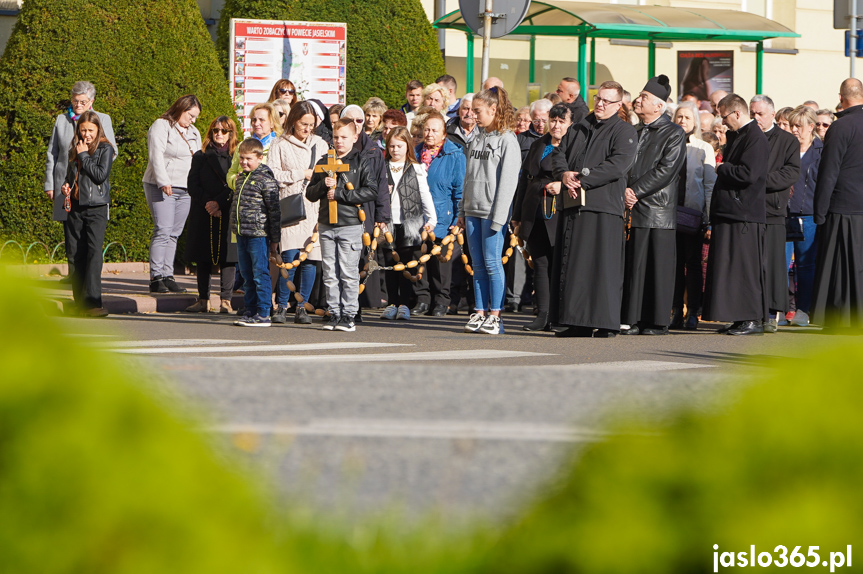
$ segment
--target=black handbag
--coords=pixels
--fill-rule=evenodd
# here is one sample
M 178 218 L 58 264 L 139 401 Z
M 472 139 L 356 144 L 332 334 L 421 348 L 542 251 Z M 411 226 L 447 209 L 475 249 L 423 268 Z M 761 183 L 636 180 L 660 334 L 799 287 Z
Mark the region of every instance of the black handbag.
M 280 223 L 282 228 L 296 224 L 306 219 L 304 196 L 303 194 L 295 194 L 285 197 L 279 201 L 281 216 Z
M 697 234 L 700 230 L 702 226 L 702 215 L 701 211 L 690 208 L 681 205 L 677 205 L 677 231 L 684 234 L 691 235 Z
M 805 241 L 805 236 L 803 226 L 802 218 L 798 217 L 788 216 L 785 218 L 786 238 L 786 242 Z

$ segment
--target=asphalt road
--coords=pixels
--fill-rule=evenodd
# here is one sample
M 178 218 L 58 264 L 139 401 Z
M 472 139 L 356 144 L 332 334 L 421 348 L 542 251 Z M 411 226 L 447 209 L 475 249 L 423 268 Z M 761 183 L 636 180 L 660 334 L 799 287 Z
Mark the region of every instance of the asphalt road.
M 68 331 L 103 349 L 145 377 L 172 408 L 213 437 L 215 445 L 227 453 L 229 464 L 245 464 L 285 493 L 315 506 L 335 506 L 360 513 L 398 507 L 412 514 L 433 510 L 451 518 L 498 517 L 512 512 L 550 477 L 562 458 L 608 435 L 607 419 L 631 412 L 654 421 L 660 433 L 663 417 L 683 403 L 721 409 L 726 395 L 750 376 L 763 374 L 775 357 L 793 361 L 798 354 L 837 340 L 812 329 L 789 329 L 772 336 L 735 338 L 712 333 L 718 325 L 705 325 L 696 333 L 599 339 L 563 339 L 519 330 L 533 316 L 505 314 L 506 335 L 494 336 L 461 333 L 466 317 L 414 318 L 409 322 L 383 322 L 368 315 L 355 333 L 325 332 L 314 326 L 287 325 L 264 328 L 233 327 L 231 316 L 166 314 L 113 316 L 104 320 L 60 319 Z

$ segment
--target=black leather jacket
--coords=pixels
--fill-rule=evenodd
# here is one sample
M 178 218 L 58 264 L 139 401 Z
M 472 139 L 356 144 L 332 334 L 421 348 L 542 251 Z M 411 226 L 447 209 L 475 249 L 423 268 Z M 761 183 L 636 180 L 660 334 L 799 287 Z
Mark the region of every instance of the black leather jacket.
M 629 173 L 628 187 L 632 189 L 639 200 L 632 209 L 631 218 L 631 226 L 641 228 L 676 229 L 676 208 L 678 201 L 679 175 L 685 166 L 686 152 L 686 135 L 681 127 L 671 122 L 668 115 L 664 114 L 649 125 L 641 124 L 636 128 L 639 136 L 638 149 L 635 162 Z
M 91 156 L 87 151 L 78 154 L 77 160 L 70 161 L 69 167 L 67 171 L 66 182 L 73 189 L 77 180 L 79 205 L 92 207 L 110 204 L 110 184 L 109 177 L 112 164 L 114 151 L 110 143 L 101 142 Z
M 335 199 L 337 203 L 338 221 L 333 227 L 340 227 L 360 224 L 358 205 L 374 202 L 378 195 L 377 175 L 369 158 L 362 155 L 354 148 L 344 157 L 340 159 L 350 167 L 349 172 L 338 172 L 337 177 L 337 184 L 335 190 Z M 306 190 L 306 198 L 312 202 L 321 201 L 319 213 L 319 223 L 329 225 L 328 189 L 325 183 L 326 173 L 315 172 Z M 328 158 L 324 156 L 317 165 L 326 164 Z M 347 180 L 352 184 L 353 189 L 349 190 L 346 185 Z

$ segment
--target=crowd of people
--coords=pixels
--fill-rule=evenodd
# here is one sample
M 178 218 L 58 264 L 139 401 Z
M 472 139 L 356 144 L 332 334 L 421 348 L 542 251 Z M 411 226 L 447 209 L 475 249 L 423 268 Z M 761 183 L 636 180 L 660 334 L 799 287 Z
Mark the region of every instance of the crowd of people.
M 524 331 L 553 331 L 555 336 L 608 338 L 619 335 L 664 335 L 675 329 L 696 330 L 700 320 L 727 323 L 718 331 L 728 335 L 761 335 L 788 325 L 863 328 L 863 87 L 855 78 L 842 82 L 836 114 L 812 101 L 780 109 L 763 93 L 749 99 L 719 91 L 702 100 L 691 94 L 673 103 L 668 76 L 655 76 L 634 97 L 615 81 L 601 83 L 589 109 L 577 79 L 563 78 L 555 91 L 516 110 L 500 78 L 488 77 L 479 93 L 458 95 L 457 80 L 446 74 L 427 86 L 415 79 L 405 86 L 405 104 L 396 110 L 374 96 L 361 105 L 325 105 L 317 99 L 300 100 L 291 81 L 276 82 L 268 100 L 250 110 L 250 135 L 244 139 L 231 117 L 216 117 L 202 135 L 194 125 L 202 106 L 194 95 L 181 96 L 148 130 L 149 158 L 142 185 L 154 224 L 150 248 L 150 292 L 184 293 L 173 276 L 178 240 L 186 230 L 184 262 L 197 270 L 198 298 L 187 312 L 209 312 L 211 275 L 220 275 L 220 313 L 233 313 L 232 294 L 244 292 L 237 326 L 267 326 L 288 321 L 310 325 L 317 309 L 326 330 L 353 331 L 376 308 L 381 320 L 407 320 L 420 314 L 436 317 L 468 311 L 467 333 L 504 334 L 503 312 L 534 313 Z M 102 244 L 109 215 L 111 164 L 117 153 L 110 117 L 93 110 L 96 88 L 86 81 L 73 85 L 69 110 L 57 117 L 47 154 L 45 192 L 54 201 L 54 218 L 63 222 L 74 298 L 86 315 L 105 316 L 101 295 Z M 525 283 L 519 293 L 515 288 L 516 265 L 524 265 Z

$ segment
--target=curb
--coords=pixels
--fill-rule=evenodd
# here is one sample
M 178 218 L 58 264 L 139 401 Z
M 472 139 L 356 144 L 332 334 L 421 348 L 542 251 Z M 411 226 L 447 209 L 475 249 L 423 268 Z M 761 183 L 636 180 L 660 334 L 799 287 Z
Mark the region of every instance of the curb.
M 103 307 L 111 314 L 162 313 L 180 313 L 197 301 L 197 296 L 184 294 L 170 295 L 141 295 L 123 296 L 106 294 L 102 296 Z M 59 313 L 66 314 L 73 313 L 75 308 L 72 297 L 59 297 L 53 296 L 48 299 L 55 304 Z M 221 298 L 217 295 L 210 298 L 210 308 L 218 310 Z M 232 299 L 232 306 L 235 310 L 238 305 L 242 307 L 243 299 L 242 295 L 234 295 Z
M 58 264 L 12 264 L 5 266 L 14 272 L 30 276 L 60 275 L 64 276 L 68 274 L 68 266 L 66 263 Z M 103 263 L 102 274 L 119 274 L 132 273 L 149 274 L 149 262 L 126 262 L 124 263 Z

